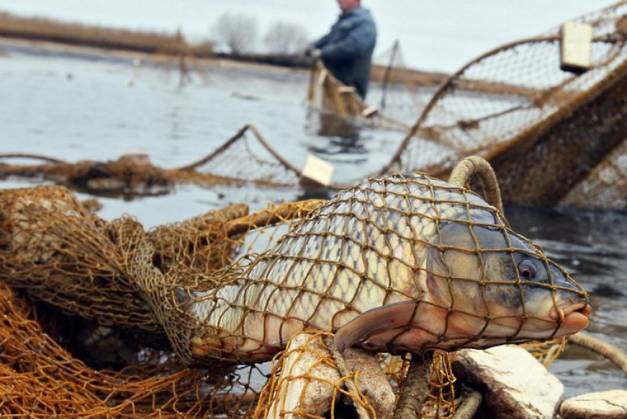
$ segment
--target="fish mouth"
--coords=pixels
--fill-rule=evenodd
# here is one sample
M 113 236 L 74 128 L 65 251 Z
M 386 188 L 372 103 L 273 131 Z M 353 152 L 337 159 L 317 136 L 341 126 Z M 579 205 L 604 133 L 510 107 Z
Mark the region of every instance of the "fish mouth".
M 560 325 L 560 330 L 564 329 L 564 330 L 577 332 L 588 326 L 589 318 L 592 313 L 592 308 L 585 302 L 581 302 L 579 303 L 572 304 L 563 308 L 555 307 L 550 311 L 550 317 Z
M 520 324 L 520 319 L 515 316 L 498 319 L 493 319 L 493 324 L 497 325 L 501 329 L 501 333 L 505 334 L 505 329 L 516 330 L 514 340 L 519 339 L 525 340 L 532 339 L 540 339 L 555 338 L 570 335 L 578 332 L 586 328 L 589 323 L 589 318 L 592 313 L 592 309 L 587 302 L 577 302 L 561 307 L 554 307 L 550 309 L 547 317 L 528 317 Z

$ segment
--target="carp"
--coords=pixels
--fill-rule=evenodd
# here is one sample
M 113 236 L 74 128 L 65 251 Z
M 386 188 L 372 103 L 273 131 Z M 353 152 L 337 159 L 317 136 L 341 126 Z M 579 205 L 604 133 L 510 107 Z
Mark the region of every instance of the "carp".
M 547 258 L 541 248 L 511 229 L 501 213 L 473 192 L 421 174 L 408 177 L 396 175 L 381 179 L 371 179 L 339 193 L 306 218 L 291 223 L 287 231 L 272 247 L 256 256 L 227 284 L 209 291 L 190 294 L 184 310 L 197 322 L 190 340 L 193 357 L 216 357 L 244 361 L 267 359 L 283 348 L 291 337 L 307 328 L 333 332 L 339 350 L 356 345 L 372 351 L 415 352 L 431 349 L 485 348 L 501 344 L 550 339 L 575 333 L 586 327 L 591 312 L 586 291 L 561 267 Z

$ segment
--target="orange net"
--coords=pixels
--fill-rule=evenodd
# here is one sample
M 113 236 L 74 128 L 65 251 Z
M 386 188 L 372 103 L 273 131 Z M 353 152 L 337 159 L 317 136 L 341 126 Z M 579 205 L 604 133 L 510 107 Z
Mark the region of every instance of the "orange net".
M 185 367 L 170 354 L 165 354 L 146 348 L 142 354 L 143 360 L 118 372 L 94 370 L 73 356 L 50 337 L 34 319 L 35 315 L 30 305 L 3 284 L 0 288 L 0 368 L 1 414 L 46 417 L 53 415 L 96 416 L 162 416 L 216 414 L 228 412 L 239 412 L 243 414 L 250 409 L 255 399 L 255 393 L 246 385 L 250 373 L 242 368 L 228 367 L 212 370 L 201 370 Z M 243 383 L 240 390 L 236 390 L 238 382 Z M 230 371 L 229 379 L 225 381 L 226 372 Z

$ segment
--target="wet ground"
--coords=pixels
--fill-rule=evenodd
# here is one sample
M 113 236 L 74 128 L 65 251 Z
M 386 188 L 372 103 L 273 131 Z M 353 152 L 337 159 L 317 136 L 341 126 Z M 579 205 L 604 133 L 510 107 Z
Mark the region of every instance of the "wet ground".
M 342 122 L 332 117 L 309 112 L 304 105 L 307 73 L 287 70 L 267 71 L 241 66 L 204 68 L 202 72 L 191 74 L 191 80 L 182 86 L 175 62 L 156 66 L 130 58 L 115 59 L 83 54 L 69 54 L 0 45 L 0 152 L 25 152 L 42 154 L 70 161 L 82 159 L 108 160 L 130 152 L 148 153 L 154 163 L 163 167 L 175 167 L 197 160 L 222 143 L 244 124 L 251 123 L 290 161 L 301 167 L 307 152 L 314 152 L 335 164 L 338 178 L 352 179 L 355 174 L 374 171 L 386 163 L 402 138 L 403 133 Z M 627 351 L 627 213 L 540 209 L 510 207 L 506 212 L 515 229 L 540 242 L 550 255 L 572 271 L 581 284 L 591 291 L 594 311 L 589 332 Z M 261 208 L 271 201 L 291 200 L 302 196 L 302 192 L 251 189 L 203 188 L 184 186 L 171 195 L 130 200 L 99 198 L 104 205 L 99 215 L 110 219 L 125 213 L 134 215 L 147 226 L 181 220 L 230 203 L 247 202 L 254 208 Z M 609 363 L 581 350 L 571 349 L 551 368 L 565 384 L 568 395 L 603 389 L 627 387 L 627 379 Z M 399 90 L 387 101 L 396 106 L 391 112 L 408 123 L 429 94 L 428 88 L 416 99 Z M 26 186 L 29 182 L 0 181 L 0 187 Z M 378 103 L 379 92 L 375 86 L 368 102 Z

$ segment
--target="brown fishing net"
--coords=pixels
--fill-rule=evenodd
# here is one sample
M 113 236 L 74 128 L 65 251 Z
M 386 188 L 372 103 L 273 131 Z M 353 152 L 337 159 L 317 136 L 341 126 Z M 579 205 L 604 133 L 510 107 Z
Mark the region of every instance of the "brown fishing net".
M 238 186 L 245 184 L 279 187 L 297 183 L 300 172 L 278 156 L 253 126 L 247 125 L 242 128 L 229 140 L 217 150 L 198 161 L 180 168 L 166 169 L 153 165 L 145 154 L 132 154 L 122 156 L 116 160 L 103 162 L 93 161 L 82 161 L 71 163 L 39 155 L 8 153 L 0 155 L 0 160 L 8 161 L 21 160 L 18 164 L 0 163 L 0 178 L 24 177 L 47 180 L 81 191 L 94 194 L 131 196 L 158 195 L 169 193 L 178 184 L 197 184 L 203 186 L 225 185 Z M 246 160 L 247 164 L 231 164 L 238 160 Z M 32 160 L 44 162 L 36 164 L 27 163 Z
M 93 416 L 162 416 L 216 414 L 227 412 L 242 415 L 251 408 L 256 396 L 248 384 L 251 375 L 256 372 L 256 367 L 225 367 L 199 370 L 185 367 L 171 355 L 146 348 L 141 353 L 142 360 L 117 372 L 94 370 L 76 358 L 51 338 L 36 320 L 38 313 L 34 312 L 31 304 L 2 284 L 0 290 L 0 371 L 0 414 L 5 415 L 20 415 L 46 417 L 54 415 Z
M 4 364 L 14 370 L 1 385 L 14 385 L 13 376 L 28 370 L 28 380 L 37 381 L 51 392 L 69 373 L 75 379 L 64 382 L 70 392 L 81 383 L 80 402 L 63 408 L 80 412 L 106 408 L 116 412 L 225 412 L 238 417 L 251 409 L 268 376 L 272 377 L 263 403 L 257 405 L 258 412 L 270 409 L 295 377 L 280 375 L 294 354 L 307 353 L 322 364 L 340 369 L 330 392 L 336 397 L 325 406 L 355 405 L 358 411 L 381 410 L 362 390 L 359 374 L 341 354 L 354 345 L 368 351 L 397 353 L 488 346 L 568 335 L 580 327 L 588 296 L 561 268 L 547 259 L 542 250 L 511 230 L 498 210 L 464 188 L 418 174 L 411 177 L 396 176 L 370 180 L 338 194 L 333 200 L 286 203 L 249 215 L 245 206 L 236 205 L 186 221 L 146 232 L 138 222 L 127 217 L 105 222 L 82 208 L 79 202 L 63 188 L 47 187 L 0 191 L 0 280 L 40 302 L 46 317 L 13 310 L 19 300 L 7 290 L 3 303 L 12 311 L 3 332 L 17 338 L 19 325 L 28 325 L 30 336 L 3 347 L 3 353 L 12 354 Z M 429 407 L 444 416 L 454 411 L 454 379 L 446 355 L 437 355 L 431 365 Z M 123 368 L 115 374 L 85 367 L 46 334 L 75 351 L 98 339 L 107 343 L 90 352 L 119 352 Z M 324 342 L 335 363 L 314 353 L 325 349 L 313 341 L 287 350 L 274 369 L 267 362 L 305 328 L 334 333 L 334 340 Z M 391 396 L 403 386 L 404 362 L 385 361 L 383 372 L 387 370 Z M 57 409 L 62 392 L 40 397 L 50 402 L 33 408 Z M 55 384 L 48 388 L 45 374 L 57 372 L 47 364 L 63 363 Z M 320 382 L 313 367 L 303 369 L 305 382 Z M 83 329 L 84 342 L 67 335 L 71 328 Z M 31 408 L 12 397 L 11 412 Z M 55 310 L 86 321 L 89 325 L 55 316 Z M 29 393 L 28 387 L 20 387 L 12 394 Z M 22 366 L 22 357 L 28 357 L 30 370 Z M 189 371 L 180 364 L 198 366 Z
M 343 117 L 367 117 L 369 113 L 365 113 L 367 106 L 358 95 L 354 87 L 344 85 L 333 76 L 333 75 L 320 61 L 316 60 L 313 65 L 310 76 L 310 83 L 308 89 L 308 100 L 310 104 L 335 113 Z
M 565 188 L 585 175 L 583 168 L 595 166 L 622 138 L 618 138 L 624 119 L 624 101 L 617 92 L 613 105 L 601 101 L 602 96 L 624 88 L 616 87 L 617 80 L 625 79 L 627 52 L 624 33 L 616 26 L 627 11 L 627 3 L 621 2 L 613 6 L 577 19 L 593 27 L 592 68 L 583 74 L 575 74 L 559 70 L 560 39 L 558 27 L 541 36 L 515 42 L 489 51 L 463 67 L 438 89 L 389 165 L 382 171 L 395 170 L 409 171 L 419 168 L 438 174 L 445 174 L 462 155 L 480 154 L 493 163 L 500 180 L 505 200 L 553 206 L 566 191 L 546 191 L 551 186 L 565 184 Z M 572 111 L 591 104 L 585 111 L 573 116 Z M 476 88 L 480 93 L 471 93 Z M 542 203 L 538 197 L 546 198 Z
M 459 158 L 472 154 L 480 154 L 492 161 L 501 180 L 506 200 L 539 205 L 554 205 L 564 198 L 563 203 L 585 206 L 591 201 L 564 197 L 577 184 L 587 190 L 585 178 L 614 148 L 616 156 L 607 159 L 616 163 L 624 154 L 618 146 L 625 140 L 621 135 L 625 121 L 624 88 L 627 75 L 625 32 L 620 25 L 627 8 L 625 1 L 577 19 L 593 27 L 592 68 L 583 74 L 573 74 L 559 69 L 560 38 L 559 27 L 537 37 L 511 43 L 483 54 L 452 75 L 436 90 L 391 160 L 378 173 L 424 171 L 443 177 Z M 41 165 L 20 165 L 0 164 L 0 173 L 4 176 L 38 176 L 84 190 L 98 193 L 147 194 L 165 193 L 178 183 L 195 183 L 203 185 L 239 185 L 250 182 L 267 187 L 296 187 L 301 176 L 301 170 L 285 159 L 251 126 L 245 126 L 219 148 L 198 161 L 177 169 L 161 169 L 151 164 L 145 156 L 125 156 L 113 162 L 80 162 L 72 164 L 52 159 Z M 309 96 L 312 101 L 319 96 L 333 111 L 348 115 L 361 114 L 369 110 L 353 93 L 343 88 L 317 63 L 312 72 Z M 610 182 L 608 207 L 622 206 L 623 187 Z M 598 176 L 592 173 L 587 182 L 598 182 Z M 343 179 L 333 185 L 340 188 Z
M 591 170 L 589 174 L 569 191 L 567 195 L 562 199 L 561 203 L 565 205 L 590 208 L 602 206 L 604 208 L 627 209 L 627 141 L 623 140 L 604 160 Z
M 0 271 L 2 315 L 0 363 L 5 372 L 0 380 L 3 393 L 0 410 L 7 414 L 40 414 L 111 415 L 224 414 L 241 417 L 253 406 L 257 393 L 264 384 L 267 372 L 256 366 L 211 363 L 211 368 L 193 369 L 184 366 L 171 349 L 165 333 L 141 291 L 151 292 L 130 275 L 136 268 L 129 268 L 141 246 L 152 246 L 150 265 L 160 267 L 167 279 L 176 272 L 176 286 L 193 286 L 199 289 L 218 286 L 221 276 L 213 275 L 236 256 L 236 248 L 245 245 L 239 237 L 251 229 L 305 214 L 317 205 L 317 200 L 278 206 L 250 215 L 245 205 L 234 205 L 175 225 L 163 226 L 146 233 L 136 221 L 126 217 L 107 223 L 88 213 L 68 191 L 58 187 L 39 187 L 31 189 L 3 190 L 0 194 Z M 77 352 L 89 353 L 91 364 L 105 363 L 114 352 L 123 352 L 123 366 L 119 372 L 95 370 L 81 362 L 64 348 L 70 346 Z M 27 291 L 29 296 L 49 304 L 36 306 L 13 293 L 5 284 Z M 168 285 L 165 281 L 158 288 L 164 297 Z M 54 309 L 59 309 L 72 317 L 59 316 Z M 76 320 L 76 316 L 92 321 L 86 324 Z M 95 340 L 98 346 L 85 351 Z M 73 332 L 79 335 L 71 341 Z
M 473 60 L 445 80 L 425 104 L 417 120 L 387 164 L 377 174 L 399 171 L 408 174 L 418 170 L 444 177 L 461 157 L 478 154 L 493 162 L 502 184 L 505 199 L 552 206 L 624 139 L 621 134 L 625 129 L 624 87 L 627 76 L 627 40 L 624 25 L 627 3 L 623 1 L 604 9 L 589 14 L 575 20 L 592 26 L 591 68 L 582 75 L 560 70 L 560 27 L 555 28 L 539 36 L 514 42 L 491 50 Z M 341 87 L 334 85 L 320 67 L 314 67 L 311 86 L 323 86 L 317 96 L 310 88 L 310 97 L 326 97 L 332 111 L 338 108 Z M 291 183 L 290 179 L 276 177 L 274 182 Z M 346 179 L 336 180 L 334 186 L 341 186 Z M 556 185 L 565 185 L 555 190 Z

